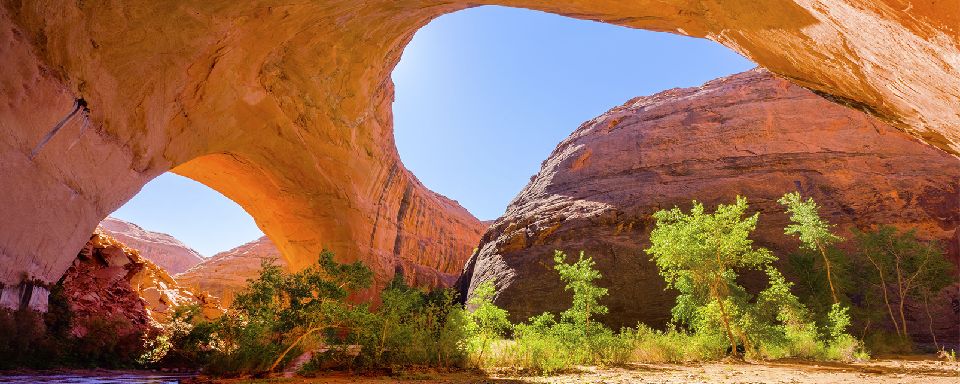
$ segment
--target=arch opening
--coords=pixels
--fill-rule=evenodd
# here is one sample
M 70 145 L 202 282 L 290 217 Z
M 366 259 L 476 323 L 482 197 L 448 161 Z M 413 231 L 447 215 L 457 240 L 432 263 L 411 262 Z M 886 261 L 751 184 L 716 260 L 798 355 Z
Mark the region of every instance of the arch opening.
M 710 80 L 748 70 L 757 65 L 721 45 L 708 40 L 605 24 L 520 8 L 481 6 L 443 15 L 419 29 L 405 49 L 391 76 L 396 87 L 393 109 L 395 143 L 403 165 L 431 189 L 457 201 L 481 220 L 496 220 L 558 144 L 581 124 L 632 98 L 672 88 L 698 86 Z

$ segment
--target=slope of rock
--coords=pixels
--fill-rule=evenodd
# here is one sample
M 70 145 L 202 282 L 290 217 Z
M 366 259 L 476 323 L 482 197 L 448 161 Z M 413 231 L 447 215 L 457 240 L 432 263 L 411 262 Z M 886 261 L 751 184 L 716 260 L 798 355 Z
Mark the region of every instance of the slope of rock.
M 288 271 L 290 266 L 280 256 L 280 252 L 267 237 L 263 236 L 255 240 L 226 251 L 218 253 L 186 271 L 182 273 L 175 275 L 175 279 L 184 286 L 206 292 L 220 299 L 224 306 L 228 306 L 232 301 L 234 294 L 245 286 L 248 279 L 256 278 L 259 274 L 262 262 L 271 262 Z
M 232 302 L 235 293 L 246 286 L 247 280 L 258 277 L 262 262 L 271 262 L 288 271 L 289 267 L 274 244 L 266 236 L 229 250 L 217 254 L 188 270 L 175 276 L 176 281 L 181 285 L 200 291 L 207 292 L 219 298 L 225 307 Z M 395 272 L 401 271 L 410 285 L 427 288 L 450 287 L 456 281 L 457 275 L 440 272 L 433 268 L 423 266 L 412 261 L 400 260 L 393 267 Z
M 5 217 L 0 223 L 0 283 L 13 287 L 26 277 L 52 283 L 64 273 L 99 221 L 132 197 L 150 179 L 171 170 L 206 184 L 242 205 L 276 244 L 292 268 L 303 268 L 325 246 L 345 261 L 363 260 L 373 267 L 380 282 L 390 278 L 397 260 L 407 260 L 444 272 L 454 272 L 473 249 L 482 229 L 471 215 L 425 189 L 402 166 L 393 141 L 391 106 L 394 88 L 389 75 L 416 30 L 438 16 L 484 3 L 521 7 L 626 26 L 714 39 L 799 85 L 814 89 L 839 103 L 874 113 L 927 143 L 954 154 L 960 153 L 960 27 L 960 10 L 955 1 L 868 0 L 555 0 L 278 1 L 144 1 L 103 2 L 54 0 L 42 2 L 4 1 L 0 7 L 0 140 L 0 201 Z
M 100 222 L 100 227 L 108 234 L 130 247 L 139 251 L 141 257 L 148 259 L 169 273 L 175 274 L 185 271 L 203 261 L 203 257 L 197 252 L 172 236 L 167 234 L 146 230 L 135 224 L 112 217 L 108 217 Z
M 82 336 L 87 332 L 86 325 L 99 319 L 120 320 L 126 325 L 120 330 L 125 333 L 144 335 L 168 319 L 177 305 L 199 304 L 205 315 L 213 317 L 221 313 L 216 299 L 205 294 L 192 291 L 179 286 L 164 270 L 140 256 L 138 251 L 130 248 L 98 228 L 76 258 L 61 280 L 63 295 L 72 313 L 72 334 Z
M 799 246 L 796 240 L 782 233 L 788 219 L 776 201 L 783 193 L 798 190 L 823 205 L 822 215 L 849 237 L 850 229 L 886 224 L 917 229 L 922 238 L 943 240 L 956 263 L 960 220 L 960 160 L 909 138 L 876 119 L 829 102 L 811 92 L 759 69 L 705 83 L 699 88 L 672 89 L 652 96 L 635 98 L 580 126 L 556 148 L 537 174 L 484 235 L 478 252 L 469 261 L 459 283 L 462 293 L 489 279 L 497 282 L 497 302 L 519 320 L 544 312 L 566 309 L 571 299 L 553 269 L 552 253 L 557 248 L 575 256 L 581 249 L 594 258 L 604 278 L 599 282 L 610 289 L 608 325 L 633 327 L 639 321 L 656 326 L 668 321 L 675 296 L 664 292 L 663 280 L 645 253 L 653 223 L 652 212 L 677 205 L 687 210 L 693 198 L 712 208 L 718 203 L 729 203 L 739 194 L 748 198 L 752 209 L 762 213 L 753 240 L 784 257 Z M 943 313 L 944 317 L 956 319 L 956 314 Z

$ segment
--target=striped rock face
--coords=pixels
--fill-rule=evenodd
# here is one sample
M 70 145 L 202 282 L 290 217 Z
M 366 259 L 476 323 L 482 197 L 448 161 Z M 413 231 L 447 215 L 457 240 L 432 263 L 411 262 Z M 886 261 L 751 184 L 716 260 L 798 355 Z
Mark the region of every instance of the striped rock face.
M 100 220 L 138 192 L 146 182 L 169 170 L 209 185 L 245 207 L 294 270 L 312 262 L 323 247 L 335 251 L 343 261 L 363 260 L 376 271 L 379 283 L 389 280 L 398 264 L 411 263 L 446 273 L 458 271 L 485 227 L 455 203 L 426 189 L 401 164 L 393 141 L 391 108 L 393 89 L 390 75 L 412 33 L 439 15 L 486 3 L 529 8 L 580 18 L 711 39 L 727 46 L 774 72 L 839 102 L 877 115 L 929 145 L 954 154 L 960 153 L 960 48 L 958 42 L 960 11 L 953 3 L 898 0 L 504 0 L 312 1 L 297 3 L 275 0 L 248 2 L 214 0 L 186 2 L 132 0 L 107 4 L 92 1 L 4 2 L 0 9 L 0 203 L 0 282 L 9 290 L 28 280 L 57 281 Z
M 519 321 L 546 311 L 559 312 L 569 307 L 571 298 L 553 268 L 553 251 L 559 249 L 575 256 L 581 250 L 595 259 L 603 277 L 598 283 L 609 288 L 609 315 L 602 319 L 615 329 L 643 322 L 656 327 L 668 322 L 676 294 L 664 291 L 665 283 L 646 253 L 655 211 L 679 206 L 687 211 L 695 198 L 712 211 L 718 203 L 730 204 L 738 194 L 748 198 L 752 212 L 761 212 L 757 229 L 751 237 L 757 245 L 771 249 L 785 261 L 800 246 L 797 240 L 782 233 L 789 221 L 777 199 L 786 192 L 798 191 L 822 204 L 821 214 L 849 240 L 853 228 L 865 230 L 881 224 L 916 229 L 919 237 L 939 241 L 947 247 L 947 256 L 957 265 L 960 218 L 960 160 L 897 131 L 893 127 L 863 113 L 839 106 L 809 91 L 758 69 L 709 82 L 700 87 L 670 90 L 651 96 L 635 98 L 580 126 L 556 148 L 533 179 L 510 204 L 505 214 L 490 227 L 460 279 L 460 291 L 465 294 L 481 282 L 493 280 L 497 287 L 497 302 Z M 955 286 L 935 301 L 939 312 L 934 314 L 941 339 L 959 343 L 960 328 L 949 303 L 959 295 Z M 927 318 L 918 309 L 913 328 L 922 337 L 929 337 Z M 746 276 L 748 285 L 760 281 Z M 852 240 L 842 245 L 849 250 Z
M 204 258 L 197 252 L 169 234 L 161 233 L 147 230 L 135 224 L 112 217 L 108 217 L 99 223 L 102 230 L 112 237 L 139 251 L 141 257 L 148 259 L 171 274 L 181 273 L 202 262 Z

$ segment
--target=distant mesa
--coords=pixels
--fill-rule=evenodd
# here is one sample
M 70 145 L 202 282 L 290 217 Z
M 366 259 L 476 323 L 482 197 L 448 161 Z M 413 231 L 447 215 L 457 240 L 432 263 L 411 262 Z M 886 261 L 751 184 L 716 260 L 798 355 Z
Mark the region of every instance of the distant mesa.
M 185 271 L 205 260 L 200 254 L 179 240 L 168 234 L 146 230 L 138 225 L 112 217 L 108 217 L 99 224 L 105 233 L 119 240 L 128 246 L 138 250 L 141 256 L 151 261 L 171 274 L 177 274 Z

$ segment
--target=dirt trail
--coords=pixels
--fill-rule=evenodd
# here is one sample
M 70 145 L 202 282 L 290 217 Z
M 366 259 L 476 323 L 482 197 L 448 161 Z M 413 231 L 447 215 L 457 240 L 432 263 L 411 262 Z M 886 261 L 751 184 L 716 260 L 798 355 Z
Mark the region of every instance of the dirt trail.
M 782 383 L 797 384 L 860 383 L 881 384 L 885 383 L 950 384 L 960 383 L 960 363 L 927 360 L 879 359 L 870 362 L 853 364 L 786 360 L 760 363 L 728 364 L 713 363 L 684 365 L 666 364 L 632 364 L 622 367 L 600 368 L 586 367 L 575 373 L 543 377 L 518 376 L 504 373 L 491 373 L 487 375 L 466 372 L 452 373 L 431 373 L 427 372 L 411 373 L 396 377 L 363 377 L 344 374 L 334 374 L 308 379 L 303 378 L 221 381 L 225 383 L 329 383 L 340 384 L 351 383 L 364 384 L 397 383 L 451 384 L 484 383 L 496 384 L 533 383 L 602 383 L 606 384 L 621 383 L 726 383 Z M 208 382 L 200 379 L 198 383 Z

